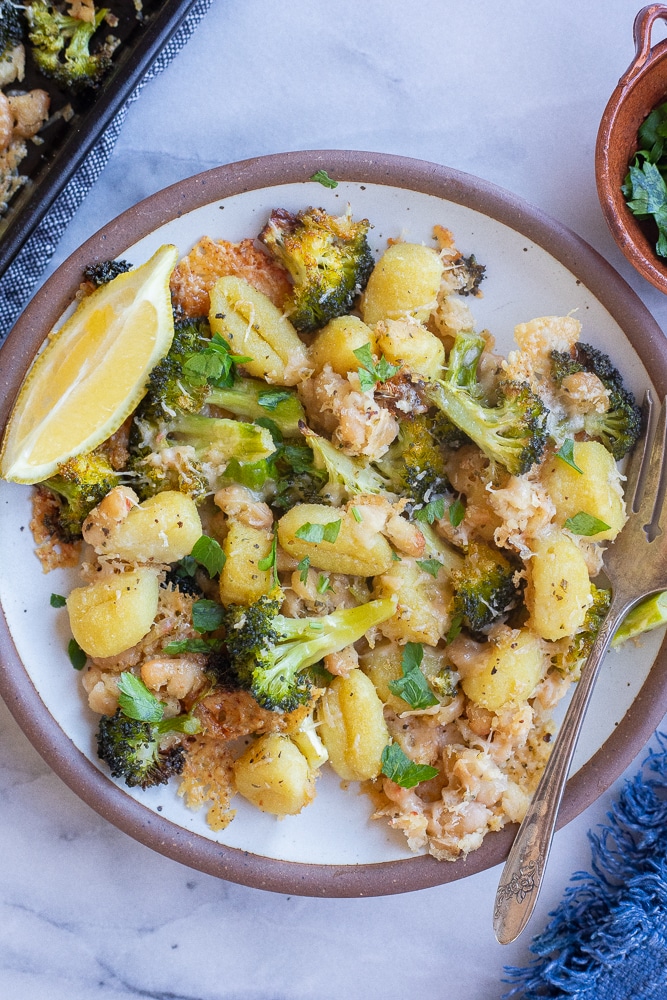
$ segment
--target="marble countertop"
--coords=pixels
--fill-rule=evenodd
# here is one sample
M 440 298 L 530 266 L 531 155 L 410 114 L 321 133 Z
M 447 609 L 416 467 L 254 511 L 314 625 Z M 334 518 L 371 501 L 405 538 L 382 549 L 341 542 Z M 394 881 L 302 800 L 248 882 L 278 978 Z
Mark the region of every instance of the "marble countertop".
M 610 0 L 603 4 L 538 0 L 425 0 L 410 4 L 393 0 L 331 0 L 327 3 L 216 0 L 187 47 L 133 104 L 110 161 L 58 246 L 52 267 L 116 214 L 163 186 L 220 163 L 286 150 L 340 148 L 382 151 L 430 160 L 478 175 L 516 193 L 574 230 L 607 258 L 636 291 L 662 326 L 667 322 L 667 299 L 634 274 L 608 234 L 597 200 L 593 167 L 594 140 L 605 103 L 633 55 L 632 24 L 640 3 Z M 507 948 L 495 942 L 490 921 L 499 869 L 426 891 L 373 899 L 314 899 L 273 894 L 220 881 L 158 855 L 115 829 L 79 800 L 38 756 L 4 705 L 0 705 L 0 996 L 20 1000 L 128 1000 L 133 997 L 187 1000 L 329 1000 L 340 997 L 452 996 L 460 1000 L 499 1000 L 507 988 L 502 982 L 504 966 L 528 961 L 529 934 Z M 622 779 L 558 835 L 532 929 L 537 932 L 560 899 L 572 873 L 589 865 L 587 831 L 602 821 Z

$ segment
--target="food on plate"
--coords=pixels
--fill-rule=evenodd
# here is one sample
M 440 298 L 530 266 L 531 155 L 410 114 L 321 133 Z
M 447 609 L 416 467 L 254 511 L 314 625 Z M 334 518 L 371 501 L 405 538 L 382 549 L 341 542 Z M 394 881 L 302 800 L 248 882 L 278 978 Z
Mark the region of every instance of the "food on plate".
M 627 520 L 619 466 L 641 432 L 641 413 L 610 358 L 580 339 L 580 322 L 570 316 L 518 320 L 515 349 L 501 356 L 489 331 L 476 329 L 472 308 L 485 272 L 474 255 L 462 255 L 450 231 L 436 224 L 431 246 L 393 239 L 376 262 L 368 243 L 369 221 L 310 207 L 298 212 L 275 208 L 259 233 L 236 244 L 206 236 L 180 259 L 170 246 L 136 269 L 111 263 L 87 271 L 78 308 L 41 353 L 18 396 L 2 452 L 2 476 L 35 484 L 32 529 L 44 569 L 78 563 L 81 580 L 56 606 L 65 605 L 71 629 L 70 655 L 98 724 L 98 753 L 113 777 L 144 789 L 175 779 L 187 807 L 206 808 L 209 825 L 219 831 L 232 820 L 235 793 L 268 814 L 294 817 L 313 801 L 320 771 L 328 766 L 344 782 L 362 782 L 375 816 L 404 834 L 410 847 L 452 861 L 479 847 L 486 833 L 521 819 L 547 758 L 555 728 L 552 711 L 578 677 L 610 602 L 599 580 L 604 554 Z M 665 621 L 664 604 L 651 598 L 625 627 L 624 640 Z M 57 383 L 48 408 L 32 389 L 46 373 Z M 70 341 L 83 344 L 67 370 L 56 352 Z M 119 377 L 110 337 L 129 358 Z M 32 443 L 48 429 L 49 455 Z M 76 397 L 76 421 L 67 410 L 69 388 Z M 100 344 L 94 367 L 83 360 Z M 89 401 L 106 401 L 103 416 Z

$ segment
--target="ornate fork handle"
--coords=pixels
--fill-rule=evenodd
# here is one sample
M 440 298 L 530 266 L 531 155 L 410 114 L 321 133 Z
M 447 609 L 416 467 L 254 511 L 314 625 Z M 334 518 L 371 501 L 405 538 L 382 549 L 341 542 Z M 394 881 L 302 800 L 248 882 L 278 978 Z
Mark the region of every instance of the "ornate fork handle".
M 557 815 L 582 724 L 604 656 L 618 625 L 629 608 L 636 601 L 614 596 L 608 613 L 600 629 L 567 711 L 543 774 L 505 864 L 497 892 L 494 910 L 494 931 L 500 944 L 508 944 L 516 939 L 527 923 L 535 906 L 553 837 Z

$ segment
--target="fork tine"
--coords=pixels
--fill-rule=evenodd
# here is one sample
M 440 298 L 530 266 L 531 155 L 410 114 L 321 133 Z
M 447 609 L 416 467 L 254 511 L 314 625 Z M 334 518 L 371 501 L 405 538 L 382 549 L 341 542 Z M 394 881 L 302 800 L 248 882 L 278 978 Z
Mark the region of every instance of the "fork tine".
M 642 435 L 632 451 L 626 472 L 626 485 L 625 490 L 628 512 L 636 513 L 639 508 L 639 500 L 642 496 L 648 465 L 648 459 L 651 434 L 652 417 L 654 406 L 651 390 L 646 390 L 642 408 Z
M 658 418 L 651 449 L 650 460 L 643 485 L 641 481 L 644 474 L 642 470 L 635 501 L 639 500 L 638 514 L 643 520 L 643 526 L 649 541 L 653 541 L 661 531 L 662 510 L 667 482 L 667 471 L 665 464 L 667 424 L 667 409 L 663 401 Z

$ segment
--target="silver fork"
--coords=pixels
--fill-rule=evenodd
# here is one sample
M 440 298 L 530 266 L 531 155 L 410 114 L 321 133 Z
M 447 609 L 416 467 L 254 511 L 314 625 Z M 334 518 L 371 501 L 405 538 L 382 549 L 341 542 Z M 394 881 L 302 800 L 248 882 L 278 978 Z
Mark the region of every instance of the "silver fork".
M 653 418 L 651 393 L 647 392 L 645 401 L 644 432 L 633 452 L 628 469 L 625 494 L 629 518 L 621 533 L 605 554 L 605 571 L 611 585 L 612 595 L 610 606 L 582 672 L 541 779 L 515 839 L 501 876 L 494 907 L 494 929 L 498 942 L 507 944 L 515 940 L 526 926 L 535 906 L 553 837 L 557 815 L 580 731 L 602 661 L 617 628 L 628 611 L 643 598 L 667 588 L 667 507 L 664 503 L 667 484 L 667 406 L 664 401 L 656 422 Z

